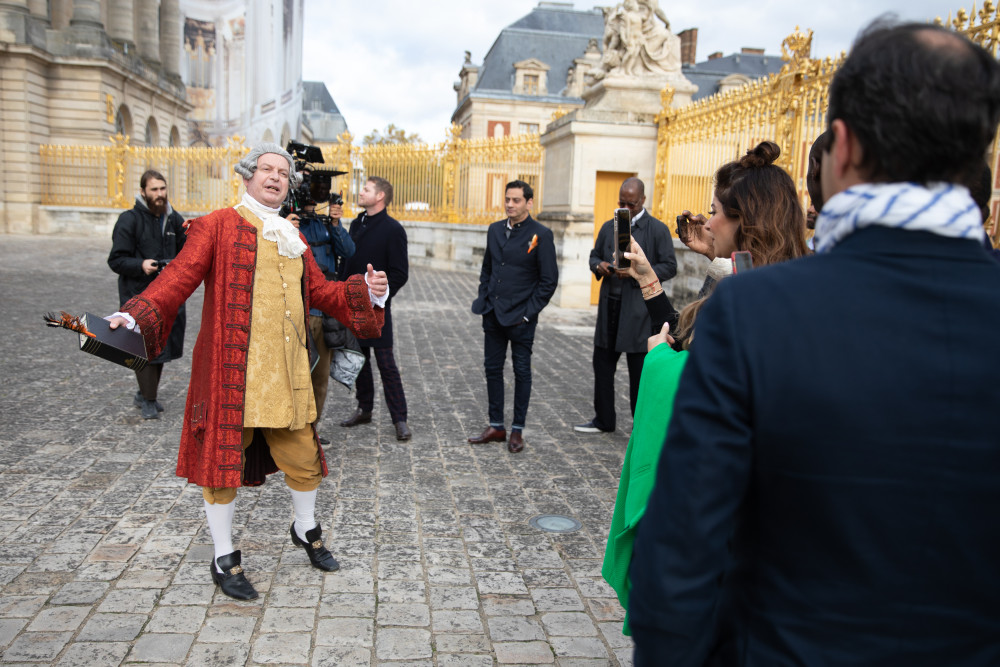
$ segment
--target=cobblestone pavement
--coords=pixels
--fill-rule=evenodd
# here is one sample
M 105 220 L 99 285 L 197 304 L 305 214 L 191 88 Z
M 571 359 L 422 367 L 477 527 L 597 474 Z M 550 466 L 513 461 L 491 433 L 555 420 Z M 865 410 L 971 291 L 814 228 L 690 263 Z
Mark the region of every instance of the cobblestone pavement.
M 305 553 L 287 539 L 292 506 L 280 473 L 257 489 L 240 489 L 233 540 L 244 552 L 244 565 L 261 598 L 239 603 L 219 593 L 208 572 L 212 551 L 199 489 L 173 475 L 192 349 L 200 321 L 201 289 L 190 300 L 185 359 L 165 365 L 160 395 L 164 418 L 145 422 L 133 406 L 134 375 L 76 350 L 75 334 L 44 328 L 41 317 L 49 309 L 108 314 L 117 308 L 116 278 L 105 265 L 109 242 L 87 239 L 2 236 L 0 240 L 0 421 L 0 661 L 6 664 L 113 665 L 139 663 L 202 665 L 595 665 L 630 664 L 630 641 L 619 633 L 623 611 L 599 572 L 629 425 L 624 362 L 620 366 L 617 396 L 621 430 L 613 434 L 577 435 L 571 426 L 592 417 L 591 343 L 594 311 L 548 308 L 541 316 L 534 351 L 534 384 L 523 453 L 511 456 L 502 443 L 472 447 L 465 439 L 487 425 L 480 319 L 469 312 L 478 276 L 417 268 L 395 302 L 396 353 L 409 403 L 412 442 L 398 443 L 380 394 L 373 423 L 347 430 L 336 425 L 355 408 L 347 389 L 333 383 L 320 431 L 332 441 L 326 450 L 331 472 L 320 488 L 317 516 L 342 570 L 328 575 L 310 567 Z M 542 513 L 569 515 L 583 523 L 578 533 L 540 533 L 528 520 Z M 511 412 L 512 378 L 507 364 L 507 419 Z

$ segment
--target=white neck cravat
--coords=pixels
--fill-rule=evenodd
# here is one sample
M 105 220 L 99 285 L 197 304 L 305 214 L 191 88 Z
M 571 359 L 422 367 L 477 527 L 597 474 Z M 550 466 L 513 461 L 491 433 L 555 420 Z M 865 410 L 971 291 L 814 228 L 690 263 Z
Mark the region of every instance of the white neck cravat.
M 304 253 L 307 247 L 300 239 L 298 230 L 286 219 L 278 215 L 279 210 L 265 206 L 245 192 L 241 203 L 262 220 L 264 224 L 262 232 L 264 239 L 278 243 L 278 254 L 290 258 L 298 258 Z

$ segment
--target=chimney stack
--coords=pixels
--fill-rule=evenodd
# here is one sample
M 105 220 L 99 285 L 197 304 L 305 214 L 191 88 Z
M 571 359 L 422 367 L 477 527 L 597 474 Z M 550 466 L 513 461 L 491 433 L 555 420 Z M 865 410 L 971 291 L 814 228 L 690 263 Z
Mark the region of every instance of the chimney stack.
M 681 42 L 681 65 L 694 65 L 696 62 L 696 54 L 698 31 L 698 27 L 684 30 L 677 34 Z

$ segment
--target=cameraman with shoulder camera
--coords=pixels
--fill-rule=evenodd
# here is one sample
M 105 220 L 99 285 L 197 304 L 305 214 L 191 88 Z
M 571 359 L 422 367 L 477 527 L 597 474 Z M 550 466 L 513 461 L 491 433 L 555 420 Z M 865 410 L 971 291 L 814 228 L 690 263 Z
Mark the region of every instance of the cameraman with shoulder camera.
M 318 264 L 329 280 L 336 280 L 340 264 L 354 254 L 355 246 L 347 231 L 339 222 L 343 212 L 342 204 L 331 202 L 329 206 L 329 215 L 316 214 L 316 204 L 312 199 L 306 198 L 300 211 L 288 213 L 287 219 L 302 232 L 311 247 Z M 340 195 L 334 195 L 338 200 Z
M 147 288 L 166 264 L 179 253 L 184 243 L 184 220 L 168 203 L 166 179 L 158 171 L 148 170 L 140 178 L 140 194 L 136 196 L 134 207 L 120 214 L 113 231 L 113 245 L 108 261 L 110 268 L 119 275 L 118 282 L 120 306 Z M 185 324 L 185 314 L 183 304 L 179 310 L 164 351 L 144 368 L 136 373 L 139 390 L 134 397 L 134 405 L 142 410 L 143 419 L 158 419 L 163 409 L 156 398 L 163 363 L 182 356 Z
M 355 250 L 354 242 L 340 223 L 342 212 L 342 197 L 338 194 L 331 195 L 329 206 L 329 215 L 316 214 L 316 203 L 312 197 L 309 180 L 311 175 L 309 169 L 303 168 L 303 182 L 290 207 L 292 211 L 287 215 L 287 219 L 298 228 L 310 246 L 315 259 L 327 280 L 336 280 L 340 263 L 353 255 Z M 310 373 L 317 412 L 316 425 L 320 422 L 328 389 L 332 353 L 325 343 L 323 325 L 323 312 L 311 307 L 309 315 L 309 328 L 317 350 L 317 362 Z M 319 437 L 321 444 L 330 444 L 326 438 Z M 302 209 L 296 211 L 295 198 Z

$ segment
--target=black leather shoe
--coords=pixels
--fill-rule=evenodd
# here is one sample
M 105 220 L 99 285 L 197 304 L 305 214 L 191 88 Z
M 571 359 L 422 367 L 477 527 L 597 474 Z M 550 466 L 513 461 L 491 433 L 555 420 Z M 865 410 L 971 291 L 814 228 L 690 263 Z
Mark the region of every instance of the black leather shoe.
M 512 453 L 520 453 L 524 448 L 524 443 L 521 431 L 517 430 L 512 430 L 508 444 L 508 451 Z
M 144 400 L 141 412 L 142 417 L 147 420 L 152 419 L 159 419 L 160 417 L 159 413 L 156 408 L 155 402 L 153 401 Z
M 241 565 L 241 551 L 237 550 L 215 560 L 222 573 L 217 572 L 215 562 L 210 566 L 213 580 L 218 584 L 225 595 L 238 600 L 250 600 L 258 598 L 258 593 L 244 575 Z
M 502 442 L 506 440 L 506 433 L 505 429 L 499 429 L 489 425 L 479 436 L 472 436 L 468 438 L 468 442 L 472 444 L 483 444 L 491 442 Z
M 326 445 L 330 444 L 330 441 L 324 437 L 318 436 L 318 441 L 320 445 Z
M 583 424 L 574 425 L 574 431 L 584 433 L 590 433 L 613 432 L 615 428 L 609 429 L 605 428 L 597 423 L 596 419 L 592 419 L 591 421 Z
M 299 538 L 295 530 L 294 520 L 290 528 L 290 532 L 293 544 L 304 548 L 313 566 L 319 569 L 330 572 L 335 571 L 339 569 L 339 564 L 325 547 L 321 539 L 322 532 L 319 524 L 314 528 L 306 532 L 306 541 L 304 542 Z
M 413 436 L 407 425 L 406 421 L 401 421 L 396 423 L 395 422 L 396 437 L 398 441 L 408 441 Z
M 141 392 L 137 391 L 133 399 L 133 403 L 136 408 L 142 409 L 145 402 Z M 164 409 L 159 401 L 154 399 L 153 402 L 157 411 L 163 413 Z
M 347 419 L 340 422 L 340 426 L 345 427 L 352 427 L 357 425 L 371 422 L 372 412 L 365 412 L 358 408 L 357 408 L 353 415 Z

